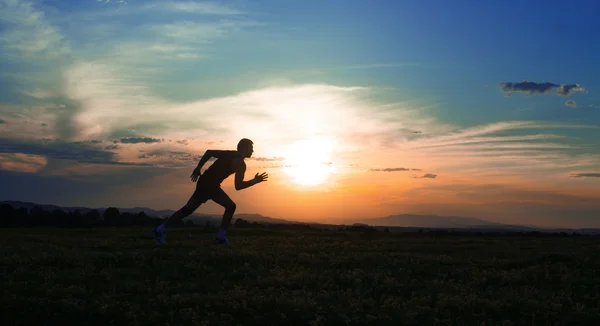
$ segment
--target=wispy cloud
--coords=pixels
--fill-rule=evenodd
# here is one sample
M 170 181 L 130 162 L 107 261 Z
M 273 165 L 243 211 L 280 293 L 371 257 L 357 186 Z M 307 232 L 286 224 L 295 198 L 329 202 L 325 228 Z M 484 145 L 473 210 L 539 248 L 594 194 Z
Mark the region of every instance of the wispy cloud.
M 576 174 L 572 174 L 571 177 L 578 178 L 600 178 L 600 173 L 574 173 Z
M 368 170 L 374 172 L 392 172 L 409 171 L 420 171 L 420 169 L 400 168 L 372 168 Z
M 151 3 L 142 5 L 140 9 L 144 10 L 167 11 L 187 13 L 199 15 L 216 15 L 221 16 L 240 15 L 245 13 L 237 8 L 230 7 L 222 3 L 212 2 L 178 1 L 168 2 L 160 1 L 156 1 Z
M 368 69 L 391 68 L 399 68 L 413 66 L 420 66 L 420 64 L 418 63 L 375 63 L 371 64 L 356 65 L 342 66 L 344 67 L 330 68 L 333 70 L 351 70 Z
M 121 138 L 120 141 L 121 143 L 128 144 L 147 143 L 158 143 L 164 141 L 163 139 L 159 139 L 148 137 L 133 137 L 131 138 Z
M 577 107 L 576 101 L 572 100 L 567 100 L 565 103 L 566 106 L 571 107 Z
M 2 0 L 0 3 L 0 24 L 4 27 L 0 40 L 3 45 L 3 55 L 34 56 L 55 57 L 68 52 L 68 45 L 57 27 L 54 26 L 47 18 L 43 10 L 39 9 L 39 4 L 23 0 Z

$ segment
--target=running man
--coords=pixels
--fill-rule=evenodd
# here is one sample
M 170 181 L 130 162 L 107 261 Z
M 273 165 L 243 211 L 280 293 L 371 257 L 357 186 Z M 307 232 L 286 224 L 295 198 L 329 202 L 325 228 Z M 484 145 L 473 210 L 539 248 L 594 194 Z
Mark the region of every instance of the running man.
M 239 141 L 237 147 L 237 151 L 229 150 L 207 150 L 190 176 L 193 183 L 197 181 L 196 189 L 185 206 L 178 210 L 163 223 L 152 230 L 153 237 L 159 243 L 165 243 L 165 229 L 168 223 L 175 221 L 179 221 L 193 213 L 198 207 L 209 199 L 224 207 L 225 211 L 222 220 L 220 229 L 215 239 L 215 243 L 228 245 L 230 244 L 225 235 L 237 206 L 221 188 L 221 183 L 232 174 L 235 173 L 235 189 L 238 191 L 267 180 L 268 176 L 266 173 L 256 174 L 254 178 L 248 181 L 244 181 L 246 166 L 244 159 L 251 157 L 253 150 L 253 142 L 245 138 Z M 201 168 L 211 157 L 218 158 L 202 175 Z

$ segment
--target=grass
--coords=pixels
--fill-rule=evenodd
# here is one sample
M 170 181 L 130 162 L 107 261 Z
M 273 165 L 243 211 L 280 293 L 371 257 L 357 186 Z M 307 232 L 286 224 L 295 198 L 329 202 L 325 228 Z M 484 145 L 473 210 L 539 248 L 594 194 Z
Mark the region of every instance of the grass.
M 158 246 L 152 240 L 148 229 L 0 229 L 2 279 L 2 310 L 4 325 L 59 325 L 75 323 L 84 325 L 424 325 L 600 325 L 600 239 L 592 237 L 463 236 L 422 234 L 350 233 L 235 229 L 228 232 L 232 248 L 211 245 L 213 234 L 197 229 L 173 229 L 168 231 L 166 246 Z

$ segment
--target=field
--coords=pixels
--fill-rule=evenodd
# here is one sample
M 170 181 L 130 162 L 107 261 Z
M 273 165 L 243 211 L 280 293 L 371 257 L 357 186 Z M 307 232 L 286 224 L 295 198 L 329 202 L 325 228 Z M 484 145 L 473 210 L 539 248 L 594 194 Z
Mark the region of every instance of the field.
M 3 325 L 199 325 L 536 325 L 600 325 L 600 237 L 453 235 L 291 231 L 232 229 L 228 236 L 233 246 L 229 248 L 210 244 L 214 233 L 196 229 L 172 229 L 167 233 L 167 246 L 158 246 L 150 239 L 148 228 L 64 229 L 0 229 Z

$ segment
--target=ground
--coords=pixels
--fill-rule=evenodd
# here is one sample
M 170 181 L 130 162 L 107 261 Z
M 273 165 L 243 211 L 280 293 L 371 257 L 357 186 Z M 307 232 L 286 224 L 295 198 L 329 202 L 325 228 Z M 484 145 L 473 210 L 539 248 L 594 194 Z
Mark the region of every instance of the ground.
M 6 325 L 61 325 L 76 322 L 83 325 L 438 325 L 600 325 L 600 238 L 564 236 L 505 236 L 327 232 L 233 229 L 229 232 L 230 248 L 210 244 L 214 233 L 192 228 L 168 230 L 166 246 L 154 244 L 148 228 L 58 229 L 0 229 L 2 277 L 2 315 Z

